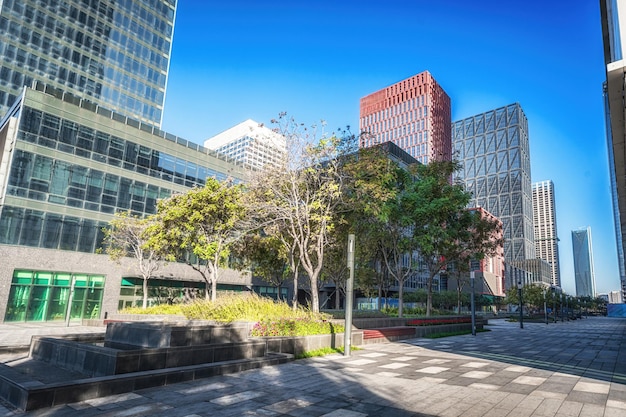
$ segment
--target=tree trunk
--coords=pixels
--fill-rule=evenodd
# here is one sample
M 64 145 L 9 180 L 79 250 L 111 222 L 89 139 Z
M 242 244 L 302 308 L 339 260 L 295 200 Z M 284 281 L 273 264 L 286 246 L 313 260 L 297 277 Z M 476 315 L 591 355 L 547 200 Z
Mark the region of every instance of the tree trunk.
M 427 304 L 426 315 L 427 317 L 431 316 L 432 308 L 432 282 L 434 277 L 432 276 L 428 278 L 427 287 Z
M 398 317 L 403 317 L 403 286 L 404 280 L 399 280 L 398 283 L 399 292 L 398 293 Z
M 148 281 L 149 277 L 145 277 L 144 275 L 143 280 L 143 299 L 142 308 L 145 309 L 147 308 L 148 294 Z

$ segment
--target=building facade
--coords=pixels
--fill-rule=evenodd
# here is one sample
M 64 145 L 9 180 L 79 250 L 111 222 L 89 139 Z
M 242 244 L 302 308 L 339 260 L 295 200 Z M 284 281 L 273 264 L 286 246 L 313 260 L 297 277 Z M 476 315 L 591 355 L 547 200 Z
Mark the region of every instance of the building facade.
M 626 93 L 626 61 L 624 60 L 626 44 L 626 32 L 622 29 L 626 27 L 626 0 L 600 0 L 601 21 L 604 46 L 604 58 L 606 69 L 606 81 L 603 87 L 604 97 L 608 155 L 616 237 L 617 258 L 621 284 L 622 297 L 626 300 L 626 269 L 624 253 L 626 234 L 626 120 L 625 116 L 626 106 L 623 98 Z
M 451 160 L 451 138 L 450 134 L 451 116 L 451 106 L 449 97 L 428 71 L 416 75 L 361 98 L 360 103 L 360 131 L 362 132 L 359 147 L 368 147 L 390 141 L 397 145 L 424 165 L 433 160 Z
M 572 243 L 575 275 L 576 295 L 594 297 L 596 296 L 596 286 L 593 259 L 591 230 L 590 227 L 587 227 L 572 231 Z
M 259 170 L 268 165 L 277 167 L 281 165 L 286 154 L 286 141 L 285 137 L 276 133 L 272 130 L 252 120 L 249 119 L 209 139 L 204 142 L 204 147 L 215 151 L 243 164 L 248 168 L 254 170 Z
M 102 246 L 103 230 L 117 211 L 128 211 L 140 216 L 155 213 L 157 200 L 196 186 L 204 186 L 207 176 L 223 180 L 230 177 L 237 181 L 246 180 L 246 170 L 217 153 L 162 131 L 150 124 L 137 121 L 51 87 L 35 83 L 35 89 L 25 88 L 15 104 L 0 122 L 0 298 L 0 321 L 38 321 L 61 320 L 68 314 L 73 318 L 100 318 L 102 314 L 139 302 L 141 298 L 141 278 L 130 259 L 118 264 L 95 252 Z M 168 264 L 151 281 L 151 296 L 155 301 L 170 289 L 180 296 L 190 292 L 203 291 L 204 283 L 199 275 L 183 264 Z M 253 289 L 250 277 L 232 271 L 223 273 L 222 289 Z M 73 305 L 67 306 L 73 281 L 76 288 Z
M 510 262 L 536 258 L 535 253 L 529 144 L 527 119 L 520 105 L 516 103 L 454 122 L 452 128 L 454 156 L 462 166 L 455 175 L 457 179 L 463 182 L 467 191 L 473 195 L 468 207 L 482 207 L 502 221 L 505 242 L 504 247 L 505 262 Z
M 0 6 L 0 116 L 5 113 L 21 93 L 24 86 L 31 86 L 33 81 L 39 81 L 68 92 L 79 98 L 86 98 L 100 106 L 131 117 L 142 122 L 160 127 L 165 96 L 177 0 L 127 0 L 123 1 L 103 0 L 90 1 L 72 0 L 2 0 Z
M 536 256 L 548 262 L 551 267 L 551 285 L 561 287 L 558 244 L 559 240 L 557 235 L 556 212 L 554 188 L 554 183 L 550 180 L 532 183 L 533 212 L 534 228 L 534 235 L 536 251 Z

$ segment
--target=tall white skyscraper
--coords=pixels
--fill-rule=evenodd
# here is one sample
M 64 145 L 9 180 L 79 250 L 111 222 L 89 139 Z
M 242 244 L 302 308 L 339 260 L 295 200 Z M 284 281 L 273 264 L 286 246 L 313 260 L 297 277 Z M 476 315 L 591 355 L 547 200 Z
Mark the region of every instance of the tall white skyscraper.
M 595 275 L 593 261 L 592 244 L 591 231 L 590 227 L 587 227 L 572 231 L 572 243 L 575 274 L 576 296 L 585 296 L 596 297 L 596 292 Z
M 260 169 L 267 164 L 273 165 L 278 165 L 283 159 L 286 153 L 286 141 L 285 137 L 264 126 L 250 119 L 245 121 L 220 133 L 204 142 L 205 148 L 214 150 L 235 160 L 242 163 L 247 167 L 254 170 Z
M 532 184 L 533 208 L 534 234 L 535 240 L 536 256 L 547 261 L 550 265 L 552 270 L 551 275 L 552 285 L 561 287 L 558 244 L 559 240 L 557 234 L 556 213 L 555 204 L 554 185 L 551 180 L 542 181 Z

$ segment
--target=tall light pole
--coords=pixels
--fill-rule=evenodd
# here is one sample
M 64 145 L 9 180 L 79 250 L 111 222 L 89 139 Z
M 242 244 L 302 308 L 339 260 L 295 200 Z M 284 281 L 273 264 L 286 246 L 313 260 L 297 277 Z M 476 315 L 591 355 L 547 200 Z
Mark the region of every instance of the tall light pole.
M 560 297 L 561 301 L 561 305 L 560 303 L 561 313 L 561 321 L 564 322 L 564 295 L 562 292 Z
M 476 336 L 475 312 L 475 272 L 471 270 L 470 274 L 471 292 L 471 316 L 472 336 Z
M 548 324 L 548 301 L 546 298 L 546 290 L 544 287 L 543 292 L 543 314 L 545 314 L 546 318 L 546 324 Z
M 519 313 L 520 328 L 523 329 L 523 308 L 522 289 L 522 282 L 521 280 L 522 279 L 518 280 L 518 289 L 519 303 L 519 307 L 520 315 Z
M 345 314 L 344 347 L 344 356 L 350 356 L 351 346 L 352 313 L 353 307 L 353 294 L 354 272 L 355 234 L 348 234 L 347 261 L 347 266 L 349 270 L 349 277 L 346 286 Z

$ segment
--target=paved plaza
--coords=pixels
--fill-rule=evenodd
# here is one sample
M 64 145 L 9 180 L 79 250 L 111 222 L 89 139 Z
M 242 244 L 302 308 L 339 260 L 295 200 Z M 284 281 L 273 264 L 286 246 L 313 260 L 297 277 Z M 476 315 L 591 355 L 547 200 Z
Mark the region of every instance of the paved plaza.
M 510 416 L 514 417 L 537 416 L 626 417 L 626 319 L 597 317 L 555 324 L 526 323 L 521 330 L 519 324 L 498 320 L 490 321 L 489 332 L 436 339 L 415 339 L 399 342 L 368 345 L 346 357 L 338 355 L 295 361 L 287 364 L 145 390 L 25 413 L 0 407 L 0 416 L 184 416 L 316 416 L 339 417 L 387 416 L 392 417 L 415 416 Z M 5 340 L 4 327 L 0 327 L 0 341 Z

